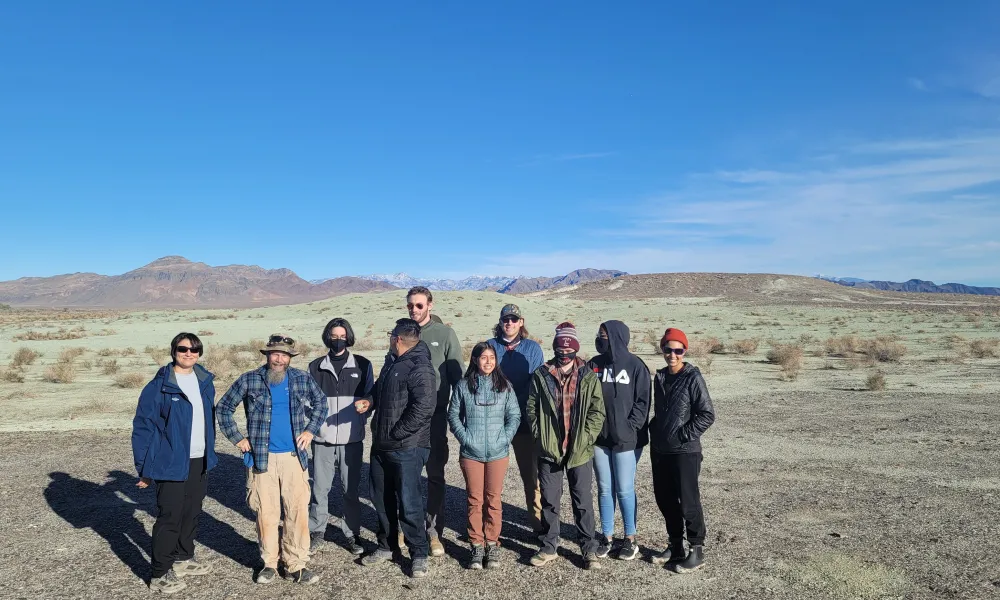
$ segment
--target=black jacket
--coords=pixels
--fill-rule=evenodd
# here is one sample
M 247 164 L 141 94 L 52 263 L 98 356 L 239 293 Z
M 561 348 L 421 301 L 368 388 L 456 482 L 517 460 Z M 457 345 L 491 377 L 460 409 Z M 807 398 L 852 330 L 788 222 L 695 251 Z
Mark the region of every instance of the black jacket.
M 421 341 L 409 351 L 392 361 L 387 361 L 383 367 L 373 389 L 372 405 L 375 415 L 372 421 L 372 450 L 389 451 L 405 449 L 430 447 L 430 428 L 437 401 L 435 372 L 431 362 L 430 351 L 426 344 Z
M 666 382 L 668 374 L 667 366 L 657 371 L 654 380 L 654 415 L 650 424 L 650 438 L 653 451 L 662 454 L 695 453 L 702 450 L 700 438 L 714 422 L 715 414 L 705 381 L 698 368 L 690 364 L 686 364 L 668 388 Z
M 621 452 L 644 447 L 648 442 L 648 418 L 651 402 L 651 380 L 649 370 L 642 360 L 628 351 L 630 335 L 628 327 L 622 321 L 612 320 L 601 324 L 607 330 L 611 349 L 610 355 L 599 354 L 588 362 L 588 367 L 596 373 L 601 381 L 606 413 L 606 419 L 602 430 L 595 444 L 609 449 L 613 452 Z

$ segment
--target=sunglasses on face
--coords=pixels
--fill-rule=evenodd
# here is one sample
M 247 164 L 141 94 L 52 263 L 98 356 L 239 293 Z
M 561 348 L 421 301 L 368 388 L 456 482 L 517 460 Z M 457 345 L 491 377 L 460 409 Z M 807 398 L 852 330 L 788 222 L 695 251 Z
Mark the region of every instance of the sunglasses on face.
M 684 348 L 663 348 L 664 354 L 673 354 L 679 356 L 683 356 L 686 351 Z
M 412 303 L 407 303 L 407 308 L 411 310 L 415 308 L 418 310 L 422 310 L 425 308 L 425 304 L 421 303 L 414 303 L 410 302 Z
M 515 323 L 521 320 L 520 319 L 519 317 L 511 316 L 506 316 L 501 319 L 501 322 L 505 324 L 511 323 Z
M 292 345 L 295 343 L 293 339 L 289 337 L 285 337 L 278 335 L 272 335 L 269 339 L 267 345 L 270 346 L 281 344 Z
M 186 346 L 177 346 L 175 350 L 176 354 L 183 354 L 192 353 L 200 355 L 202 352 L 202 350 Z

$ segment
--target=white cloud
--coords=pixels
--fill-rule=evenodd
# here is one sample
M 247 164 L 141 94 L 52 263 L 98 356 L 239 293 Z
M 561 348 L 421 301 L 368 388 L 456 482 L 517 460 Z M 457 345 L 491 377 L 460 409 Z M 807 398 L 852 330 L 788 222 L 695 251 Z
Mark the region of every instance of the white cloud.
M 907 79 L 908 85 L 912 88 L 916 90 L 924 92 L 928 91 L 928 87 L 924 80 L 915 77 L 911 77 Z

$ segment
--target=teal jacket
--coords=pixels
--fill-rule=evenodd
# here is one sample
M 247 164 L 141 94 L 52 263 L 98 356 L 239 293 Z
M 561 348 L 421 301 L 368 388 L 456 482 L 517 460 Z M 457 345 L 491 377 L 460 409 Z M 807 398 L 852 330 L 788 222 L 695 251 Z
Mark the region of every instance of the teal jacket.
M 488 462 L 504 458 L 508 455 L 510 443 L 520 424 L 521 412 L 515 393 L 511 388 L 504 392 L 495 392 L 490 378 L 479 375 L 475 395 L 470 391 L 467 379 L 463 378 L 456 384 L 449 408 L 449 422 L 451 430 L 460 444 L 460 454 L 462 458 L 483 462 Z

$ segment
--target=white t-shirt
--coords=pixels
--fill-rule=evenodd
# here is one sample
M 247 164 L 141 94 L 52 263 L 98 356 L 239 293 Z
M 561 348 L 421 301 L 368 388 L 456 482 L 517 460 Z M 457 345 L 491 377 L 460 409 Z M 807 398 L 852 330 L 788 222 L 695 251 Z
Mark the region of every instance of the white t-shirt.
M 205 421 L 204 410 L 198 378 L 193 372 L 189 374 L 175 373 L 179 387 L 192 405 L 193 418 L 192 420 L 190 449 L 189 458 L 202 458 L 205 454 Z

